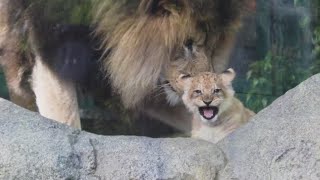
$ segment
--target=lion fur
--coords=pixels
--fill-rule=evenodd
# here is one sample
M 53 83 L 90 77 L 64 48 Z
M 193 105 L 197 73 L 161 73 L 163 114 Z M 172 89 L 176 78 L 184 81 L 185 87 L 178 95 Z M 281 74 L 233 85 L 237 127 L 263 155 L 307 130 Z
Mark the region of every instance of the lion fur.
M 103 38 L 102 45 L 106 55 L 103 60 L 103 66 L 107 75 L 111 80 L 114 88 L 121 96 L 126 107 L 134 107 L 142 101 L 150 94 L 151 90 L 156 88 L 160 76 L 170 63 L 179 49 L 187 39 L 193 36 L 200 36 L 204 33 L 207 38 L 206 47 L 217 54 L 228 46 L 224 47 L 233 37 L 240 24 L 242 15 L 245 14 L 247 1 L 243 0 L 175 0 L 120 0 L 99 0 L 95 5 L 94 21 L 97 26 L 95 33 Z M 107 52 L 111 49 L 111 54 Z

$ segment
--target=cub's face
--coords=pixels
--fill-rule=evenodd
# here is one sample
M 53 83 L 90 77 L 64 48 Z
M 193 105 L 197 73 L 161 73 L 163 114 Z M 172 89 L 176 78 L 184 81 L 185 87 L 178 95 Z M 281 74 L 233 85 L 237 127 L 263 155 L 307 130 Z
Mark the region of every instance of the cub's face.
M 170 61 L 168 66 L 165 68 L 164 77 L 165 82 L 162 82 L 162 84 L 165 84 L 164 89 L 166 93 L 169 104 L 174 105 L 181 101 L 181 96 L 183 92 L 183 89 L 178 82 L 180 74 L 185 74 L 189 76 L 194 76 L 201 72 L 207 72 L 213 70 L 212 66 L 207 58 L 209 50 L 207 51 L 205 47 L 201 47 L 202 41 L 198 41 L 196 42 L 189 40 L 189 42 L 176 50 L 175 55 Z
M 183 87 L 184 91 L 182 99 L 187 108 L 193 113 L 200 116 L 201 120 L 205 122 L 213 122 L 217 120 L 220 111 L 221 105 L 227 98 L 233 97 L 234 93 L 231 83 L 235 76 L 233 69 L 228 69 L 227 71 L 219 75 L 214 73 L 208 72 L 201 73 L 196 76 L 192 77 L 185 77 L 182 75 L 179 82 L 182 87 Z

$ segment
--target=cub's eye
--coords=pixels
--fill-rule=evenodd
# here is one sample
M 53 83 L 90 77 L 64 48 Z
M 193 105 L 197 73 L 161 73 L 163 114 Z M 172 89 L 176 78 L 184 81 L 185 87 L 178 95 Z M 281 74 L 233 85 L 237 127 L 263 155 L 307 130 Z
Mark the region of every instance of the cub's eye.
M 215 89 L 214 92 L 216 94 L 221 92 L 221 89 Z
M 189 51 L 193 51 L 193 47 L 194 41 L 191 39 L 187 39 L 186 43 L 185 41 L 185 46 L 187 47 Z
M 199 94 L 199 95 L 203 93 L 202 92 L 201 90 L 195 90 L 194 93 Z

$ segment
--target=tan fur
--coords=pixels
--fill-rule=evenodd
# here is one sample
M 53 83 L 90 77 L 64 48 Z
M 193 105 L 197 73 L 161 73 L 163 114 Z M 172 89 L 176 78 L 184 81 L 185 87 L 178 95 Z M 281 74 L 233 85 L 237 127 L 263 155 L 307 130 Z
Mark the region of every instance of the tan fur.
M 6 80 L 10 98 L 10 100 L 19 105 L 33 111 L 37 110 L 34 99 L 34 95 L 31 89 L 28 85 L 28 76 L 31 72 L 30 67 L 27 62 L 20 62 L 26 60 L 21 56 L 26 55 L 16 46 L 19 45 L 19 40 L 18 40 L 20 36 L 19 31 L 10 31 L 10 22 L 9 24 L 10 14 L 7 6 L 8 2 L 4 0 L 0 2 L 0 60 L 0 64 L 5 75 Z M 4 60 L 7 59 L 7 61 Z
M 214 73 L 206 72 L 190 78 L 185 79 L 181 79 L 180 83 L 184 88 L 184 93 L 182 98 L 184 103 L 189 110 L 189 111 L 193 113 L 194 118 L 193 120 L 192 137 L 204 139 L 214 143 L 219 141 L 239 127 L 248 122 L 255 113 L 244 107 L 242 103 L 238 99 L 234 97 L 234 92 L 232 88 L 231 83 L 235 76 L 234 70 L 230 69 L 226 72 L 218 75 Z M 207 107 L 206 102 L 211 102 L 209 106 L 218 107 L 219 110 L 216 116 L 212 119 L 208 120 L 201 116 L 199 111 L 199 107 Z M 220 92 L 213 93 L 216 89 L 220 89 Z M 201 94 L 195 93 L 201 90 Z
M 131 108 L 139 104 L 156 89 L 161 78 L 169 82 L 170 86 L 176 91 L 178 91 L 175 80 L 178 74 L 184 73 L 195 74 L 205 71 L 210 71 L 213 67 L 215 71 L 222 71 L 228 62 L 228 57 L 234 41 L 235 33 L 239 27 L 242 15 L 250 0 L 231 0 L 227 1 L 219 0 L 179 0 L 175 1 L 167 0 L 123 0 L 119 1 L 113 0 L 97 0 L 94 15 L 95 22 L 97 25 L 96 34 L 104 39 L 102 45 L 105 50 L 104 68 L 112 81 L 113 86 L 121 96 L 126 107 Z M 177 103 L 176 93 L 167 89 L 168 101 L 173 105 Z M 190 38 L 194 42 L 192 51 L 186 52 L 185 42 Z M 226 7 L 229 9 L 219 12 L 221 9 Z
M 71 126 L 76 128 L 81 129 L 80 119 L 77 98 L 76 90 L 74 84 L 70 82 L 64 80 L 55 75 L 46 65 L 42 63 L 40 57 L 36 57 L 36 61 L 32 76 L 32 87 L 36 96 L 36 102 L 39 109 L 39 113 L 43 116 Z

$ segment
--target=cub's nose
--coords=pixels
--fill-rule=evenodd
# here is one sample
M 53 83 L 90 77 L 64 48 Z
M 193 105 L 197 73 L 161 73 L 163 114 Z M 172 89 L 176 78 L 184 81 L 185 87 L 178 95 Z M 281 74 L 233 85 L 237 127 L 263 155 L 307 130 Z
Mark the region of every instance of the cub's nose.
M 208 107 L 210 105 L 212 101 L 203 101 Z

